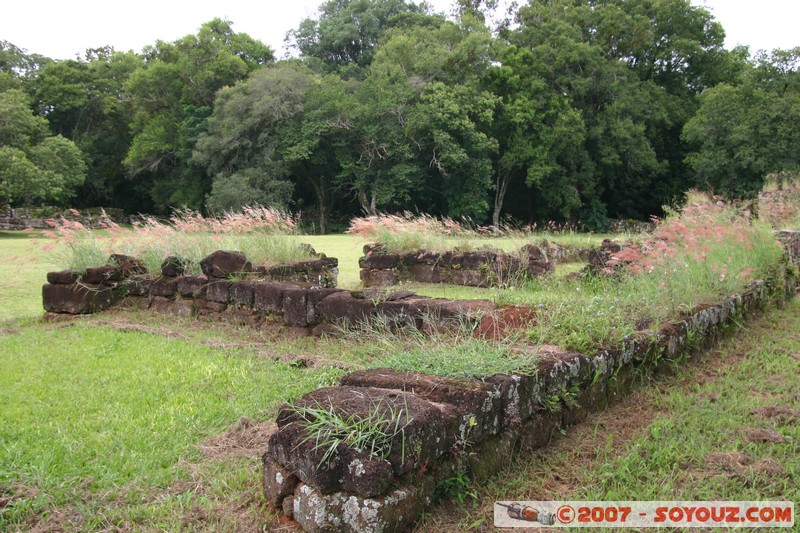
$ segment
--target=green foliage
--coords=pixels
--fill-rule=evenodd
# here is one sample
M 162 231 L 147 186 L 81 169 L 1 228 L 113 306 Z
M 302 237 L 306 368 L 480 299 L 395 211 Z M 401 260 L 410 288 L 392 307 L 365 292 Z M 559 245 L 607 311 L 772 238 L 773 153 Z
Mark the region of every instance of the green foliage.
M 291 38 L 303 56 L 320 60 L 326 69 L 347 71 L 367 67 L 372 61 L 378 43 L 386 30 L 407 20 L 408 15 L 422 15 L 425 11 L 425 6 L 404 0 L 327 0 L 319 6 L 318 18 L 307 18 L 301 21 L 298 28 L 289 32 L 287 38 Z
M 0 204 L 11 203 L 29 205 L 36 202 L 51 202 L 62 203 L 71 198 L 78 186 L 84 181 L 86 167 L 79 149 L 70 141 L 60 136 L 49 136 L 47 121 L 32 114 L 27 102 L 28 98 L 20 91 L 14 89 L 0 93 L 0 142 Z
M 163 211 L 169 206 L 186 205 L 193 208 L 201 207 L 205 195 L 210 189 L 210 180 L 192 165 L 192 151 L 200 133 L 205 129 L 205 120 L 209 114 L 218 90 L 245 78 L 252 71 L 273 59 L 272 52 L 268 47 L 246 35 L 233 32 L 229 22 L 216 19 L 202 25 L 196 35 L 189 35 L 172 43 L 160 41 L 144 50 L 145 65 L 132 73 L 126 84 L 125 90 L 135 101 L 135 117 L 131 124 L 134 135 L 124 162 L 130 173 L 143 179 L 159 177 L 159 187 L 153 189 L 155 202 Z
M 758 192 L 769 174 L 799 170 L 800 161 L 794 148 L 800 141 L 796 125 L 800 117 L 800 73 L 797 66 L 800 55 L 800 48 L 786 51 L 776 50 L 769 56 L 759 56 L 753 69 L 739 85 L 723 84 L 705 91 L 700 98 L 700 108 L 686 125 L 683 133 L 685 140 L 698 149 L 686 158 L 696 173 L 697 186 L 731 197 L 752 197 Z
M 473 482 L 465 472 L 460 471 L 451 476 L 443 479 L 437 485 L 434 490 L 433 501 L 439 501 L 445 499 L 454 500 L 461 504 L 467 499 L 475 500 L 478 496 L 476 490 L 472 487 Z

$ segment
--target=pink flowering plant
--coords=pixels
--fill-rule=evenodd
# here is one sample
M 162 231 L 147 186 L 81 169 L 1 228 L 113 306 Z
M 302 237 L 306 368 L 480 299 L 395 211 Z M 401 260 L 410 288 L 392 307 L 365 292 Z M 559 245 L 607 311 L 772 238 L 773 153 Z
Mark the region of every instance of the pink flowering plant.
M 521 295 L 526 304 L 537 307 L 540 322 L 531 333 L 532 340 L 591 353 L 603 344 L 612 345 L 637 330 L 648 330 L 704 304 L 715 304 L 726 298 L 744 292 L 756 279 L 776 279 L 782 275 L 783 249 L 777 241 L 768 222 L 753 219 L 738 207 L 696 192 L 690 192 L 685 207 L 670 212 L 663 220 L 658 220 L 653 233 L 625 246 L 612 257 L 604 273 L 579 279 L 561 279 L 544 287 L 541 282 L 533 282 L 527 295 Z

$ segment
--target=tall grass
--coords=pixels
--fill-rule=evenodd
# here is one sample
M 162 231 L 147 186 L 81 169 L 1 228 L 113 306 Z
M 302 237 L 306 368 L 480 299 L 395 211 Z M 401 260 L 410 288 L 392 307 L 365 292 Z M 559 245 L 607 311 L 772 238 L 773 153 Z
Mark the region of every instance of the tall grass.
M 685 207 L 679 211 L 671 211 L 666 218 L 658 223 L 652 237 L 642 242 L 628 245 L 613 257 L 605 275 L 581 280 L 559 280 L 549 285 L 550 290 L 543 295 L 539 292 L 540 323 L 531 334 L 537 340 L 559 344 L 586 352 L 592 352 L 601 344 L 617 342 L 635 329 L 658 325 L 663 321 L 702 304 L 716 303 L 728 296 L 743 292 L 754 280 L 769 278 L 778 275 L 784 252 L 774 236 L 769 222 L 750 219 L 733 206 L 692 191 Z
M 586 233 L 577 233 L 571 226 L 561 227 L 551 223 L 540 228 L 536 224 L 519 227 L 503 226 L 498 228 L 476 225 L 467 220 L 462 223 L 447 217 L 439 218 L 424 214 L 416 215 L 407 212 L 400 214 L 385 214 L 353 218 L 347 232 L 373 242 L 383 244 L 389 253 L 404 253 L 423 250 L 441 253 L 452 250 L 469 251 L 482 247 L 501 248 L 506 251 L 517 250 L 524 245 L 546 239 L 566 246 L 584 247 L 597 245 L 605 237 Z
M 99 226 L 105 229 L 102 234 L 86 228 L 78 222 L 62 219 L 50 221 L 54 229 L 45 233 L 56 241 L 46 246 L 52 249 L 53 262 L 65 268 L 83 272 L 88 267 L 104 264 L 110 253 L 121 253 L 136 256 L 142 260 L 150 272 L 158 272 L 164 259 L 169 256 L 177 256 L 188 260 L 190 270 L 199 274 L 199 262 L 213 251 L 221 249 L 243 252 L 254 264 L 275 264 L 299 261 L 307 257 L 307 253 L 299 247 L 295 237 L 298 233 L 296 219 L 289 214 L 265 207 L 246 207 L 240 212 L 226 214 L 220 217 L 206 217 L 188 209 L 176 211 L 167 222 L 151 216 L 143 216 L 128 229 L 106 218 Z
M 760 218 L 769 222 L 777 229 L 800 229 L 800 176 L 773 175 L 766 181 L 763 192 L 759 195 L 758 214 Z

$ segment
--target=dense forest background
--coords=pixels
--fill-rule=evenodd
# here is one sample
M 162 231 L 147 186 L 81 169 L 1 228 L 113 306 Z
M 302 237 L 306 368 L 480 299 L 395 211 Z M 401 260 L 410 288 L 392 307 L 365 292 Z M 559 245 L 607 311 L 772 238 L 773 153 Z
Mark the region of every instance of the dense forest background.
M 298 57 L 278 61 L 269 46 L 232 29 L 232 22 L 216 19 L 175 42 L 159 41 L 137 53 L 98 47 L 73 60 L 54 61 L 0 40 L 0 204 L 117 207 L 131 213 L 167 214 L 181 206 L 212 214 L 256 203 L 299 211 L 308 227 L 321 232 L 333 231 L 354 215 L 409 210 L 472 220 L 476 223 L 565 221 L 601 230 L 613 219 L 646 219 L 693 187 L 732 197 L 752 197 L 768 175 L 797 172 L 800 155 L 800 49 L 750 52 L 747 48 L 723 49 L 724 31 L 707 10 L 684 0 L 533 0 L 508 14 L 498 12 L 496 0 L 458 0 L 450 18 L 407 0 L 326 0 L 315 18 L 305 19 L 286 37 Z

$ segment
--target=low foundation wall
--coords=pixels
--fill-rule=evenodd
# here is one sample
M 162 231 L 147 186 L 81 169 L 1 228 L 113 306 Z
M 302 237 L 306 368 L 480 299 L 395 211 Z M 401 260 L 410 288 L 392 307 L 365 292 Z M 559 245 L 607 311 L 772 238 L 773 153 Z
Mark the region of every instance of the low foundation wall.
M 266 269 L 252 267 L 240 253 L 216 252 L 202 261 L 203 276 L 182 275 L 184 266 L 178 258 L 168 258 L 162 267 L 162 274 L 157 277 L 142 273 L 143 266 L 133 258 L 113 255 L 109 265 L 89 269 L 82 275 L 72 271 L 52 272 L 47 275 L 48 284 L 43 286 L 43 302 L 46 312 L 72 315 L 96 313 L 116 305 L 125 305 L 184 316 L 200 316 L 257 326 L 278 326 L 291 329 L 294 335 L 316 335 L 336 332 L 339 325 L 369 322 L 380 316 L 391 325 L 425 330 L 478 321 L 496 306 L 487 300 L 460 301 L 423 297 L 408 291 L 389 293 L 350 291 L 328 286 L 335 283 L 338 263 L 335 258 L 324 258 Z M 246 279 L 234 280 L 229 276 L 237 273 Z
M 364 247 L 364 256 L 359 260 L 360 278 L 365 287 L 394 285 L 402 281 L 416 281 L 426 283 L 443 283 L 467 286 L 486 287 L 512 285 L 529 278 L 537 278 L 553 272 L 555 268 L 555 261 L 540 248 L 534 245 L 527 245 L 517 254 L 509 254 L 497 251 L 483 250 L 468 252 L 455 252 L 439 253 L 422 251 L 402 254 L 394 254 L 386 253 L 381 245 L 370 244 Z
M 517 450 L 528 451 L 547 445 L 555 431 L 574 425 L 627 394 L 637 382 L 663 366 L 678 364 L 692 349 L 712 343 L 733 319 L 754 311 L 776 298 L 795 293 L 795 279 L 781 280 L 782 286 L 772 287 L 758 281 L 745 294 L 734 295 L 717 305 L 703 306 L 654 332 L 637 332 L 619 346 L 588 356 L 575 352 L 542 350 L 529 373 L 492 376 L 484 380 L 443 378 L 416 373 L 382 369 L 354 372 L 341 379 L 339 386 L 320 389 L 281 409 L 277 418 L 278 430 L 271 436 L 263 460 L 263 487 L 268 503 L 299 523 L 306 532 L 368 532 L 403 531 L 419 517 L 450 479 L 467 476 L 474 481 L 495 474 Z M 370 447 L 326 446 L 308 432 L 320 409 L 340 415 L 344 419 L 376 420 L 375 425 L 385 431 L 377 454 Z M 781 236 L 783 242 L 800 243 L 800 232 Z M 794 263 L 800 259 L 800 247 L 786 246 Z

